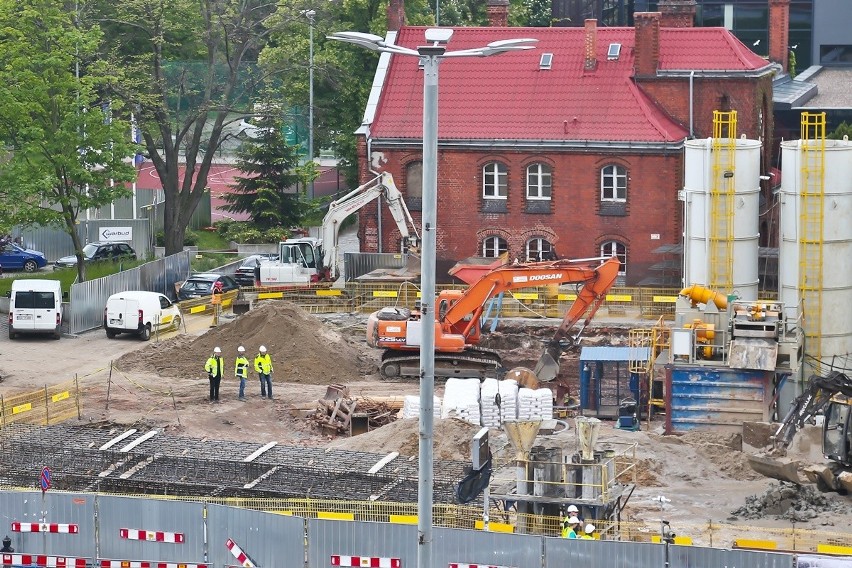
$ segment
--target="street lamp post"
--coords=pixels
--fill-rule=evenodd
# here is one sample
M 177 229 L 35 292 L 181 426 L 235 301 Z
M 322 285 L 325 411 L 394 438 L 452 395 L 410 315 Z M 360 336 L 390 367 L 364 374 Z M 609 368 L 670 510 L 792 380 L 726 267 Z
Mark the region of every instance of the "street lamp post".
M 314 40 L 315 10 L 305 10 L 305 14 L 309 21 L 309 128 L 308 157 L 310 161 L 314 161 L 314 82 L 313 78 L 314 68 L 313 57 Z M 308 192 L 308 198 L 313 200 L 314 194 L 314 179 L 312 177 L 309 183 Z
M 447 52 L 447 45 L 453 34 L 451 28 L 430 28 L 425 31 L 426 44 L 416 50 L 387 43 L 380 36 L 358 32 L 337 32 L 328 37 L 335 40 L 347 42 L 378 52 L 418 57 L 423 65 L 424 75 L 423 112 L 421 289 L 420 402 L 419 429 L 418 528 L 418 568 L 432 568 L 431 546 L 432 540 L 434 383 L 435 338 L 436 238 L 437 197 L 438 101 L 439 64 L 443 58 L 471 56 L 483 57 L 511 51 L 532 49 L 536 39 L 515 39 L 495 41 L 481 47 Z

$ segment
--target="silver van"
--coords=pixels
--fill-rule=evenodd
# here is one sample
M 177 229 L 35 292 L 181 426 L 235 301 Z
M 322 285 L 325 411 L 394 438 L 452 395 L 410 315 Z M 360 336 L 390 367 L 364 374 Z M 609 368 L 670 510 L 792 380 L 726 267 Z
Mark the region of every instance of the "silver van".
M 8 319 L 9 325 L 9 338 L 14 339 L 18 334 L 43 333 L 51 333 L 55 339 L 60 339 L 60 329 L 62 321 L 62 300 L 61 283 L 57 280 L 25 279 L 17 279 L 12 284 Z

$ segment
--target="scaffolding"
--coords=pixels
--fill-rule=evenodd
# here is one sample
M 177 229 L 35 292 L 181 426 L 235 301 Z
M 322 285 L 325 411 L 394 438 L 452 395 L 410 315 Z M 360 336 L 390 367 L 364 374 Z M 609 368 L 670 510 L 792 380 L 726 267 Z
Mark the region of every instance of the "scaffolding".
M 816 113 L 803 112 L 801 116 L 801 142 L 802 156 L 800 172 L 801 192 L 799 227 L 799 258 L 798 287 L 801 295 L 805 326 L 805 338 L 808 354 L 819 362 L 822 354 L 821 338 L 823 271 L 823 251 L 825 144 L 826 112 Z
M 733 274 L 734 218 L 735 196 L 735 167 L 737 124 L 737 111 L 713 111 L 713 129 L 712 148 L 713 162 L 710 192 L 709 249 L 709 287 L 718 290 L 730 290 L 734 288 Z

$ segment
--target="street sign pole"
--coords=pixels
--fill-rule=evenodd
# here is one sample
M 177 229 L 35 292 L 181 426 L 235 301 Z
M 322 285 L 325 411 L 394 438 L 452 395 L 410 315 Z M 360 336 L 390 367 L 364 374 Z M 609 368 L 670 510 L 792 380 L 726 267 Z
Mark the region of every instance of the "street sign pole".
M 41 523 L 46 524 L 47 520 L 46 493 L 51 487 L 51 469 L 45 465 L 41 470 L 39 478 L 39 482 L 42 492 L 42 510 Z M 42 529 L 42 550 L 44 554 L 48 554 L 47 545 L 47 531 Z

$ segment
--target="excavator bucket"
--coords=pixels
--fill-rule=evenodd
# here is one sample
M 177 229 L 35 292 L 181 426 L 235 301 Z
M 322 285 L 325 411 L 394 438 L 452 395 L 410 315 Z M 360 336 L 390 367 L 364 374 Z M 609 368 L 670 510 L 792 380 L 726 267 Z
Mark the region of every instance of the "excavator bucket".
M 560 366 L 559 361 L 562 349 L 559 344 L 550 344 L 544 351 L 538 361 L 533 371 L 540 382 L 549 382 L 554 380 L 558 375 Z
M 783 481 L 786 481 L 800 485 L 807 482 L 800 477 L 799 472 L 800 463 L 796 460 L 785 457 L 774 457 L 765 453 L 748 456 L 749 464 L 753 470 L 764 476 Z

